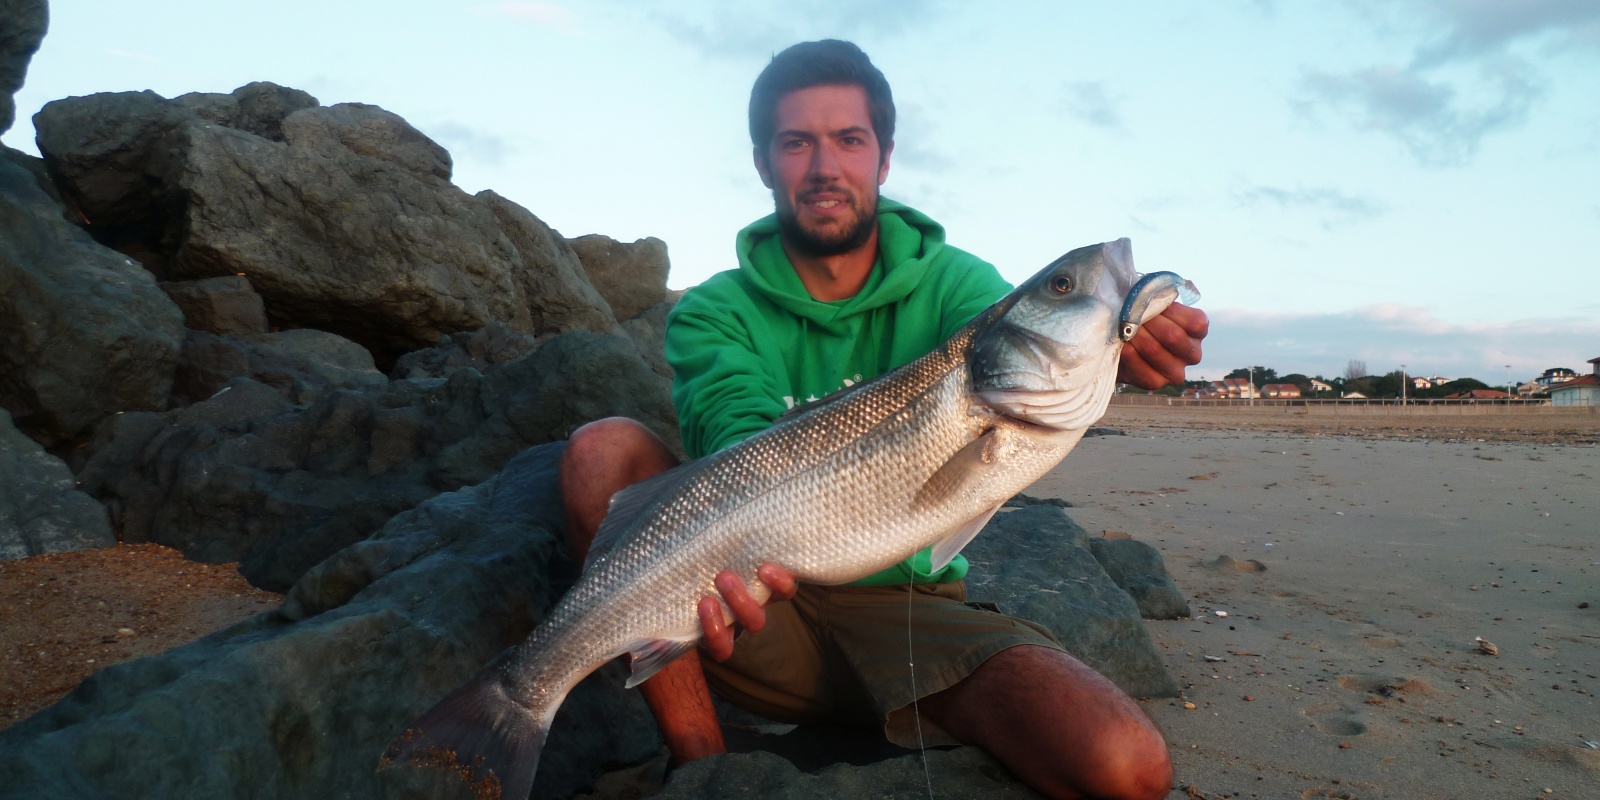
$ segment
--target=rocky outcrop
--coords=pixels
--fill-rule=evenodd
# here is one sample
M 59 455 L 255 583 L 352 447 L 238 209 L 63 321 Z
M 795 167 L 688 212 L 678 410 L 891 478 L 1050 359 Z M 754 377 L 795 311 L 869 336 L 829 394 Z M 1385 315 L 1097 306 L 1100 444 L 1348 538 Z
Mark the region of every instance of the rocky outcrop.
M 1175 696 L 1179 690 L 1145 628 L 1136 602 L 1109 577 L 1091 551 L 1088 534 L 1056 507 L 1038 505 L 998 514 L 963 553 L 973 564 L 967 580 L 969 600 L 995 602 L 1003 612 L 1045 625 L 1075 657 L 1108 677 L 1132 697 Z
M 38 444 L 20 433 L 13 427 L 9 413 L 0 408 L 0 561 L 62 551 L 110 546 L 116 543 L 103 506 L 76 488 L 75 480 L 64 462 L 44 452 Z
M 483 374 L 500 365 L 521 358 L 538 346 L 539 340 L 534 335 L 514 333 L 502 323 L 495 322 L 473 333 L 445 337 L 433 347 L 406 354 L 397 361 L 391 376 L 395 379 L 443 378 L 463 369 L 472 369 Z
M 48 447 L 64 446 L 86 435 L 99 420 L 118 411 L 165 410 L 184 333 L 180 311 L 157 286 L 151 275 L 127 257 L 103 247 L 62 217 L 60 206 L 42 191 L 34 175 L 10 159 L 0 159 L 0 328 L 0 406 L 12 412 L 17 427 Z
M 376 771 L 377 759 L 396 732 L 500 651 L 524 637 L 576 575 L 559 542 L 563 517 L 556 474 L 560 443 L 526 450 L 481 485 L 437 496 L 389 521 L 378 533 L 315 566 L 292 588 L 281 608 L 168 653 L 101 670 L 62 702 L 0 733 L 0 797 L 173 796 L 284 798 L 311 796 L 467 798 L 466 788 L 449 775 L 406 767 Z M 1158 694 L 1152 676 L 1163 671 L 1147 640 L 1106 625 L 1069 621 L 1075 614 L 1104 614 L 1118 591 L 1088 557 L 1080 530 L 1054 508 L 1038 507 L 1002 514 L 974 544 L 975 593 L 1049 625 L 1078 657 L 1104 668 L 1113 681 L 1140 694 Z M 714 757 L 676 770 L 662 797 L 873 796 L 923 786 L 919 759 L 882 746 L 856 748 L 836 731 L 806 727 L 758 742 L 783 755 L 755 752 Z M 580 684 L 558 713 L 535 783 L 535 797 L 564 797 L 593 783 L 605 769 L 644 761 L 659 752 L 657 733 L 636 693 L 622 690 L 626 669 L 614 663 Z M 929 751 L 945 795 L 956 796 L 1032 795 L 980 750 Z M 1131 599 L 1121 596 L 1120 619 L 1133 613 Z M 1046 561 L 1065 555 L 1073 562 L 1058 568 Z
M 263 299 L 270 322 L 282 328 L 313 328 L 339 334 L 366 346 L 386 368 L 404 352 L 432 345 L 446 334 L 474 331 L 495 320 L 518 332 L 545 334 L 571 330 L 616 331 L 617 322 L 566 241 L 521 207 L 490 191 L 470 196 L 449 183 L 450 159 L 445 151 L 395 114 L 365 104 L 303 107 L 310 96 L 258 82 L 230 94 L 238 110 L 216 95 L 169 101 L 151 92 L 99 94 L 51 102 L 35 117 L 39 147 L 64 197 L 99 240 L 134 257 L 165 281 L 244 275 Z
M 15 108 L 13 96 L 23 85 L 29 62 L 41 43 L 48 26 L 48 10 L 46 0 L 0 0 L 0 134 L 8 130 L 14 122 Z
M 376 770 L 382 750 L 403 726 L 506 647 L 522 639 L 561 592 L 575 570 L 558 541 L 563 518 L 554 475 L 560 444 L 525 452 L 495 478 L 470 489 L 443 495 L 390 521 L 377 535 L 321 564 L 292 589 L 283 607 L 164 654 L 106 668 L 90 678 L 60 703 L 0 732 L 0 797 L 42 800 L 90 797 L 306 798 L 313 797 L 469 798 L 467 787 L 448 774 L 417 769 Z M 578 686 L 556 719 L 534 788 L 537 797 L 565 797 L 593 781 L 605 768 L 646 760 L 661 746 L 638 693 L 622 690 L 626 668 L 613 664 Z
M 647 368 L 625 338 L 579 331 L 553 337 L 530 354 L 485 374 L 464 368 L 444 378 L 389 381 L 373 371 L 378 386 L 363 390 L 327 387 L 300 399 L 251 378 L 236 378 L 220 394 L 171 413 L 121 414 L 98 430 L 79 475 L 85 489 L 111 506 L 125 542 L 154 541 L 208 562 L 241 561 L 241 572 L 257 586 L 282 592 L 315 563 L 377 531 L 387 519 L 435 495 L 488 479 L 525 446 L 563 439 L 578 425 L 603 416 L 624 415 L 643 421 L 668 442 L 679 440 L 667 382 Z

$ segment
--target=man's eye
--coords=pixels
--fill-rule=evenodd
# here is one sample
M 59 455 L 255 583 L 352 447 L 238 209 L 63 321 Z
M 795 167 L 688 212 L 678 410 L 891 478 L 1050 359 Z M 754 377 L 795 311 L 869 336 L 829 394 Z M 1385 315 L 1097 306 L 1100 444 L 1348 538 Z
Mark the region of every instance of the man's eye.
M 804 148 L 806 144 L 804 140 L 787 140 L 780 143 L 780 149 L 787 151 L 797 151 Z

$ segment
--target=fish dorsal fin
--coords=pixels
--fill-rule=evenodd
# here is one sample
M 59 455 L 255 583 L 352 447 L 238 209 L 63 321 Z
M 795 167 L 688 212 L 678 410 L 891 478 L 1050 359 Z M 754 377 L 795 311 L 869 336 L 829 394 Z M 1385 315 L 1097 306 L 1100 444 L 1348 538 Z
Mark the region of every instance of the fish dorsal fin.
M 625 688 L 632 688 L 646 680 L 695 646 L 700 637 L 697 631 L 691 638 L 655 639 L 639 640 L 631 643 L 626 647 L 631 656 L 631 677 L 626 681 Z
M 978 535 L 1001 506 L 997 505 L 982 512 L 942 539 L 934 543 L 931 553 L 932 561 L 930 572 L 937 573 L 950 563 L 961 551 L 969 543 Z
M 960 491 L 963 485 L 969 481 L 975 472 L 994 462 L 995 455 L 993 449 L 996 439 L 995 428 L 986 432 L 954 453 L 937 471 L 924 482 L 913 502 L 915 506 L 940 503 Z
M 781 422 L 822 407 L 834 404 L 858 391 L 873 381 L 860 381 L 850 386 L 835 391 L 817 400 L 796 405 L 780 414 L 775 420 L 774 424 Z
M 625 535 L 635 529 L 642 516 L 656 505 L 657 500 L 674 493 L 677 487 L 701 473 L 707 464 L 707 458 L 683 464 L 619 490 L 612 496 L 608 510 L 591 543 L 584 564 L 585 571 L 594 563 L 615 547 Z

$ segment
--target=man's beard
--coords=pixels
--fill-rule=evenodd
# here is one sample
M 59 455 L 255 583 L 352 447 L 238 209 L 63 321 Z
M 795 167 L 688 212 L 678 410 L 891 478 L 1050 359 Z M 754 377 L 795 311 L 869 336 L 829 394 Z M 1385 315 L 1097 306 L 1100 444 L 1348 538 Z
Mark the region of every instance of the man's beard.
M 878 196 L 874 193 L 871 199 L 871 208 L 863 210 L 851 204 L 856 210 L 855 216 L 846 227 L 835 232 L 821 232 L 805 229 L 799 222 L 797 212 L 792 208 L 784 208 L 783 204 L 775 202 L 778 224 L 784 241 L 804 256 L 816 258 L 835 256 L 853 251 L 866 244 L 876 229 Z

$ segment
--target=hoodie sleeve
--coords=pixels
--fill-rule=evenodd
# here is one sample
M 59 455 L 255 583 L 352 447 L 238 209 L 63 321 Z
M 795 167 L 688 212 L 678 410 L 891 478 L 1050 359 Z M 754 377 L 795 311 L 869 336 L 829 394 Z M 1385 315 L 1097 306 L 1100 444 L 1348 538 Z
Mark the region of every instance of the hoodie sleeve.
M 781 386 L 771 360 L 759 356 L 757 337 L 733 303 L 721 302 L 713 294 L 691 291 L 683 297 L 667 321 L 665 355 L 674 372 L 672 399 L 677 410 L 683 446 L 690 458 L 700 458 L 720 450 L 770 426 L 784 411 Z

